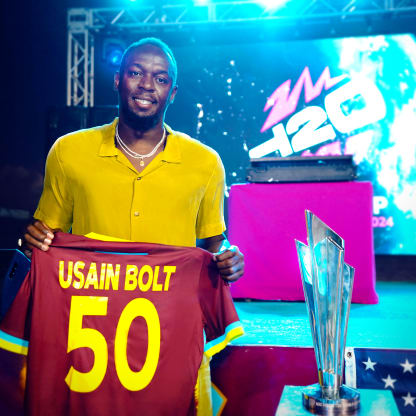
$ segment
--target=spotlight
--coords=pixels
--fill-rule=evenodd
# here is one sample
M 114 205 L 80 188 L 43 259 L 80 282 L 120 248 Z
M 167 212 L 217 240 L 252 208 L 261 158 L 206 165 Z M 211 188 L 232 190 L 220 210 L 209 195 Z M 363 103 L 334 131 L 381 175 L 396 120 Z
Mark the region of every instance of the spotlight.
M 284 6 L 290 0 L 258 0 L 258 3 L 265 7 L 266 10 L 275 10 Z
M 107 38 L 109 39 L 104 39 L 103 44 L 103 58 L 106 63 L 111 66 L 115 66 L 116 67 L 120 65 L 123 53 L 125 49 L 124 42 L 117 39 Z
M 108 63 L 113 66 L 119 66 L 120 64 L 123 52 L 121 49 L 117 48 L 116 48 L 108 52 L 107 59 L 107 63 Z

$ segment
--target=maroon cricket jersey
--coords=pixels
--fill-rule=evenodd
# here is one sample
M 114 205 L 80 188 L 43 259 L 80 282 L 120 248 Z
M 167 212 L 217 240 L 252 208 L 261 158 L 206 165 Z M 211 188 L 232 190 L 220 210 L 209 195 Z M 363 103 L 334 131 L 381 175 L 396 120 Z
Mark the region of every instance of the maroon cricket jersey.
M 9 311 L 0 325 L 0 346 L 15 352 L 27 353 L 27 382 L 25 404 L 26 413 L 32 415 L 152 415 L 195 415 L 194 389 L 203 352 L 212 355 L 221 349 L 232 339 L 243 333 L 227 285 L 219 276 L 211 254 L 198 248 L 178 247 L 164 245 L 100 241 L 63 233 L 56 233 L 52 246 L 45 252 L 35 249 L 32 256 L 32 267 Z

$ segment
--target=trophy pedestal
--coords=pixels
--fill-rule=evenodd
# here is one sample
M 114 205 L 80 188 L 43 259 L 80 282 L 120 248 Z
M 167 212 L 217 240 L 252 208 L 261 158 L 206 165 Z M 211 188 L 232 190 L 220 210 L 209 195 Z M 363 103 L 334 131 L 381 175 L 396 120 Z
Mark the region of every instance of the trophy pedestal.
M 302 392 L 303 404 L 306 409 L 313 414 L 324 415 L 356 415 L 360 407 L 360 393 L 355 389 L 342 385 L 339 392 L 339 399 L 332 400 L 323 398 L 321 388 L 319 384 L 315 384 L 310 386 L 305 387 Z
M 362 416 L 376 415 L 391 416 L 400 416 L 400 415 L 391 390 L 389 389 L 376 390 L 372 389 L 358 389 L 360 396 L 360 408 L 358 411 L 357 415 Z M 278 407 L 274 416 L 311 416 L 311 412 L 305 409 L 300 399 L 305 388 L 304 386 L 294 386 L 286 385 L 282 393 Z

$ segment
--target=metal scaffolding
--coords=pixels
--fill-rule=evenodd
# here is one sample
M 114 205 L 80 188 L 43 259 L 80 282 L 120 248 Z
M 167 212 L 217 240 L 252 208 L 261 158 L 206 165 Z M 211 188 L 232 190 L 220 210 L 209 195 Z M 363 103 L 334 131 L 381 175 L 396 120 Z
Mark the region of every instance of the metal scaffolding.
M 67 105 L 90 107 L 94 106 L 94 37 L 100 33 L 109 33 L 115 30 L 139 33 L 148 33 L 178 30 L 195 26 L 232 24 L 236 27 L 252 22 L 276 22 L 280 24 L 291 24 L 300 19 L 311 21 L 322 19 L 345 19 L 351 17 L 357 18 L 395 16 L 411 13 L 416 14 L 416 0 L 310 0 L 306 2 L 289 1 L 277 9 L 265 8 L 256 1 L 248 0 L 211 2 L 206 4 L 156 4 L 152 6 L 133 3 L 123 8 L 77 8 L 68 10 L 68 44 L 67 67 Z
M 94 107 L 94 34 L 91 30 L 94 12 L 93 9 L 69 9 L 68 14 L 67 63 L 67 106 L 75 106 Z

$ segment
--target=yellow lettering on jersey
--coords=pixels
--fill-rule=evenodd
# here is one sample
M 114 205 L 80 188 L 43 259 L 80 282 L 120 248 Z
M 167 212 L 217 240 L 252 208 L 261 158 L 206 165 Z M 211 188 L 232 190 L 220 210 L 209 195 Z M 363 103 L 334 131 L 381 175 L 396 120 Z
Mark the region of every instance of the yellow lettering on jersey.
M 106 272 L 106 268 L 107 264 L 106 263 L 102 263 L 100 269 L 100 276 L 99 289 L 102 290 L 104 289 L 105 280 Z
M 59 282 L 62 288 L 67 289 L 71 285 L 72 279 L 72 274 L 73 262 L 71 261 L 69 262 L 68 267 L 67 279 L 65 281 L 65 263 L 62 259 L 60 262 L 59 260 Z
M 119 285 L 121 264 L 99 263 L 92 262 L 86 265 L 85 261 L 69 261 L 59 260 L 59 280 L 60 286 L 64 289 L 68 289 L 71 285 L 76 289 L 115 290 L 119 290 Z M 138 289 L 143 292 L 152 291 L 157 292 L 169 290 L 171 277 L 176 271 L 176 266 L 156 266 L 144 265 L 140 268 L 136 265 L 127 264 L 125 271 L 124 291 L 132 291 Z M 163 275 L 161 269 L 161 268 L 163 268 Z
M 92 262 L 90 265 L 88 273 L 84 287 L 84 289 L 88 289 L 91 284 L 94 288 L 94 289 L 98 289 L 98 279 L 96 263 Z
M 174 274 L 176 271 L 176 266 L 164 266 L 164 269 L 163 269 L 166 274 L 165 282 L 163 291 L 168 291 L 169 289 L 170 279 L 173 273 Z
M 155 268 L 153 278 L 153 282 L 152 291 L 162 291 L 163 287 L 163 285 L 159 283 L 158 282 L 158 278 L 160 266 L 155 266 Z
M 143 298 L 136 298 L 127 304 L 120 316 L 116 331 L 114 342 L 114 363 L 119 380 L 124 387 L 131 391 L 138 391 L 147 387 L 151 382 L 155 374 L 159 360 L 160 352 L 161 336 L 160 319 L 156 308 L 150 300 Z M 143 317 L 147 325 L 148 343 L 146 357 L 142 367 L 139 371 L 132 371 L 129 364 L 127 357 L 128 334 L 133 321 L 138 317 Z M 150 266 L 144 266 L 150 268 L 149 277 L 152 270 Z
M 152 284 L 153 276 L 153 271 L 150 265 L 145 265 L 141 267 L 138 278 L 138 285 L 140 290 L 144 292 L 148 291 L 150 288 Z M 144 282 L 144 275 L 148 273 L 148 277 L 146 282 Z
M 84 284 L 84 275 L 81 270 L 85 267 L 85 263 L 82 261 L 76 261 L 74 265 L 74 276 L 79 280 L 73 282 L 73 287 L 76 289 L 82 289 L 82 288 Z
M 68 333 L 68 343 L 67 352 L 81 348 L 87 347 L 92 350 L 94 356 L 92 368 L 88 372 L 80 371 L 71 366 L 65 380 L 66 383 L 72 391 L 83 393 L 91 392 L 97 389 L 103 380 L 107 370 L 108 358 L 108 348 L 106 340 L 102 333 L 93 328 L 83 327 L 83 316 L 107 316 L 107 311 L 108 297 L 82 296 L 72 296 L 69 316 Z
M 131 291 L 136 289 L 137 285 L 137 281 L 138 267 L 135 265 L 127 265 L 126 268 L 126 272 L 124 290 Z
M 107 265 L 105 283 L 105 290 L 109 290 L 110 285 L 110 281 L 113 290 L 118 290 L 119 284 L 120 264 L 116 264 L 115 266 L 115 270 L 114 272 L 113 265 L 114 264 L 108 263 Z

